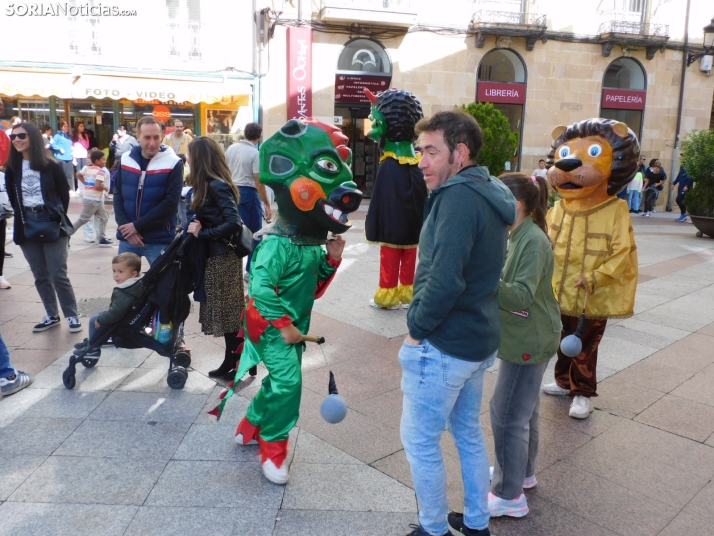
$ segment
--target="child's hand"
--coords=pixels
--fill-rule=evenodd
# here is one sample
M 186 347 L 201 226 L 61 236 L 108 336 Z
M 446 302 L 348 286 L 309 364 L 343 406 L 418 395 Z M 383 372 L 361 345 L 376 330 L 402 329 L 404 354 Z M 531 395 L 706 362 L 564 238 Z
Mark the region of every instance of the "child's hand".
M 336 261 L 340 260 L 342 257 L 342 255 L 346 242 L 341 235 L 336 235 L 336 239 L 329 241 L 326 246 L 327 251 L 331 258 Z
M 95 320 L 94 324 L 95 328 L 99 329 L 101 326 L 97 320 Z
M 280 332 L 285 344 L 296 344 L 302 341 L 302 335 L 298 329 L 292 324 L 283 328 L 280 328 Z

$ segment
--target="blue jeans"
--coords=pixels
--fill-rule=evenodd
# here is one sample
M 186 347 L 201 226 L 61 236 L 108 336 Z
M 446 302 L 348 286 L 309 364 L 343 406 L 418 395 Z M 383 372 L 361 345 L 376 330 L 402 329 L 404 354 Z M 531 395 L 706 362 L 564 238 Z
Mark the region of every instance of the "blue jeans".
M 638 211 L 640 206 L 641 198 L 641 191 L 629 191 L 628 197 L 628 201 L 629 209 L 634 211 Z
M 403 412 L 401 422 L 401 439 L 410 465 L 419 508 L 419 520 L 422 528 L 430 534 L 439 536 L 449 532 L 447 521 L 448 509 L 446 475 L 440 443 L 442 432 L 449 427 L 460 456 L 464 489 L 464 522 L 470 528 L 480 530 L 487 527 L 490 517 L 488 505 L 489 479 L 489 459 L 480 424 L 480 411 L 484 373 L 495 362 L 496 352 L 484 361 L 476 362 L 465 361 L 445 354 L 424 340 L 421 345 L 415 346 L 404 343 L 398 353 L 403 372 L 401 386 L 403 393 Z
M 16 373 L 15 369 L 10 365 L 10 357 L 8 349 L 0 333 L 0 378 L 8 378 Z
M 169 244 L 146 244 L 142 247 L 137 247 L 130 244 L 124 240 L 120 240 L 119 243 L 118 253 L 132 252 L 136 254 L 140 257 L 145 256 L 150 265 L 160 256 L 162 252 Z
M 262 222 L 263 212 L 262 203 L 256 188 L 239 186 L 240 199 L 239 210 L 240 217 L 245 225 L 254 233 L 258 232 L 262 227 Z M 246 265 L 246 272 L 249 272 L 252 254 L 247 256 Z M 258 246 L 259 240 L 254 240 L 254 246 Z

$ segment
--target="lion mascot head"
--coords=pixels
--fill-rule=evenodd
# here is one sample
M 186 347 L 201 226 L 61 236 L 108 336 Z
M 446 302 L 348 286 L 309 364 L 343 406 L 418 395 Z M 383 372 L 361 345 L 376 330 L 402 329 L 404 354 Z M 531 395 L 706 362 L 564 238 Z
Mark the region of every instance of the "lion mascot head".
M 566 201 L 592 199 L 592 204 L 596 204 L 620 192 L 633 178 L 637 171 L 640 148 L 636 135 L 624 123 L 609 119 L 595 118 L 582 121 L 569 127 L 561 126 L 554 128 L 552 135 L 554 140 L 547 158 L 548 180 L 551 185 Z

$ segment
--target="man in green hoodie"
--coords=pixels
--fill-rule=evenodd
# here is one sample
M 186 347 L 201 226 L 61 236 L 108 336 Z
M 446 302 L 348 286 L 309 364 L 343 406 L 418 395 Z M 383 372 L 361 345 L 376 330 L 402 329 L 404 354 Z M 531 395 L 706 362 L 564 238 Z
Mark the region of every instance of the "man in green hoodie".
M 407 318 L 409 332 L 398 356 L 402 367 L 403 413 L 401 423 L 401 437 L 411 469 L 419 507 L 419 524 L 410 536 L 440 536 L 449 534 L 449 526 L 466 535 L 489 536 L 489 462 L 479 420 L 484 372 L 493 364 L 501 340 L 497 296 L 501 271 L 505 262 L 508 228 L 516 220 L 516 201 L 508 188 L 475 161 L 483 142 L 483 132 L 472 117 L 458 110 L 441 112 L 416 124 L 423 155 L 420 165 L 430 194 L 426 204 L 425 219 L 419 242 L 419 259 L 414 286 L 414 296 Z M 448 426 L 460 455 L 464 488 L 464 516 L 447 516 L 446 474 L 440 444 L 441 434 Z

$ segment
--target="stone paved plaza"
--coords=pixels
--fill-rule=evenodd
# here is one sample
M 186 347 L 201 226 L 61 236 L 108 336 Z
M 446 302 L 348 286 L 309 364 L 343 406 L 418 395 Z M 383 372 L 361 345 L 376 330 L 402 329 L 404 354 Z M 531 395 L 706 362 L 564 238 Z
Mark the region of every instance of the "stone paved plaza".
M 197 305 L 186 323 L 187 343 L 194 359 L 185 389 L 173 392 L 166 384 L 167 360 L 146 350 L 105 349 L 96 369 L 78 369 L 76 390 L 67 391 L 60 380 L 73 344 L 86 336 L 87 315 L 84 334 L 70 334 L 64 319 L 62 327 L 34 335 L 30 328 L 45 315 L 19 247 L 9 243 L 5 275 L 14 288 L 0 292 L 0 329 L 16 366 L 37 376 L 33 386 L 0 401 L 0 535 L 305 535 L 383 536 L 407 534 L 418 509 L 398 429 L 401 412 L 400 369 L 396 356 L 405 332 L 405 311 L 380 311 L 367 306 L 378 281 L 378 248 L 363 243 L 364 208 L 354 216 L 343 264 L 325 296 L 315 304 L 312 332 L 327 338 L 323 351 L 311 344 L 304 357 L 304 388 L 300 420 L 291 437 L 291 479 L 286 486 L 275 486 L 262 477 L 253 447 L 238 447 L 233 441 L 234 430 L 266 371 L 260 366 L 258 378 L 243 382 L 219 423 L 205 412 L 215 406 L 221 386 L 205 375 L 223 359 L 223 339 L 200 335 Z M 544 395 L 537 488 L 527 493 L 531 512 L 525 519 L 493 519 L 491 525 L 493 535 L 604 536 L 711 536 L 714 516 L 714 239 L 695 238 L 692 225 L 675 223 L 672 213 L 633 218 L 641 268 L 634 318 L 610 323 L 599 354 L 597 409 L 587 421 L 569 419 L 568 400 Z M 84 312 L 89 314 L 110 297 L 113 285 L 110 262 L 117 249 L 100 249 L 85 243 L 79 232 L 71 242 L 70 277 Z M 319 404 L 327 393 L 328 370 L 332 370 L 350 409 L 347 418 L 338 425 L 327 424 L 319 417 Z M 461 511 L 463 502 L 458 455 L 447 433 L 442 442 L 449 479 L 449 506 Z M 497 371 L 487 373 L 481 420 L 492 460 L 494 454 L 488 407 Z M 73 198 L 70 212 L 76 217 L 82 204 Z

